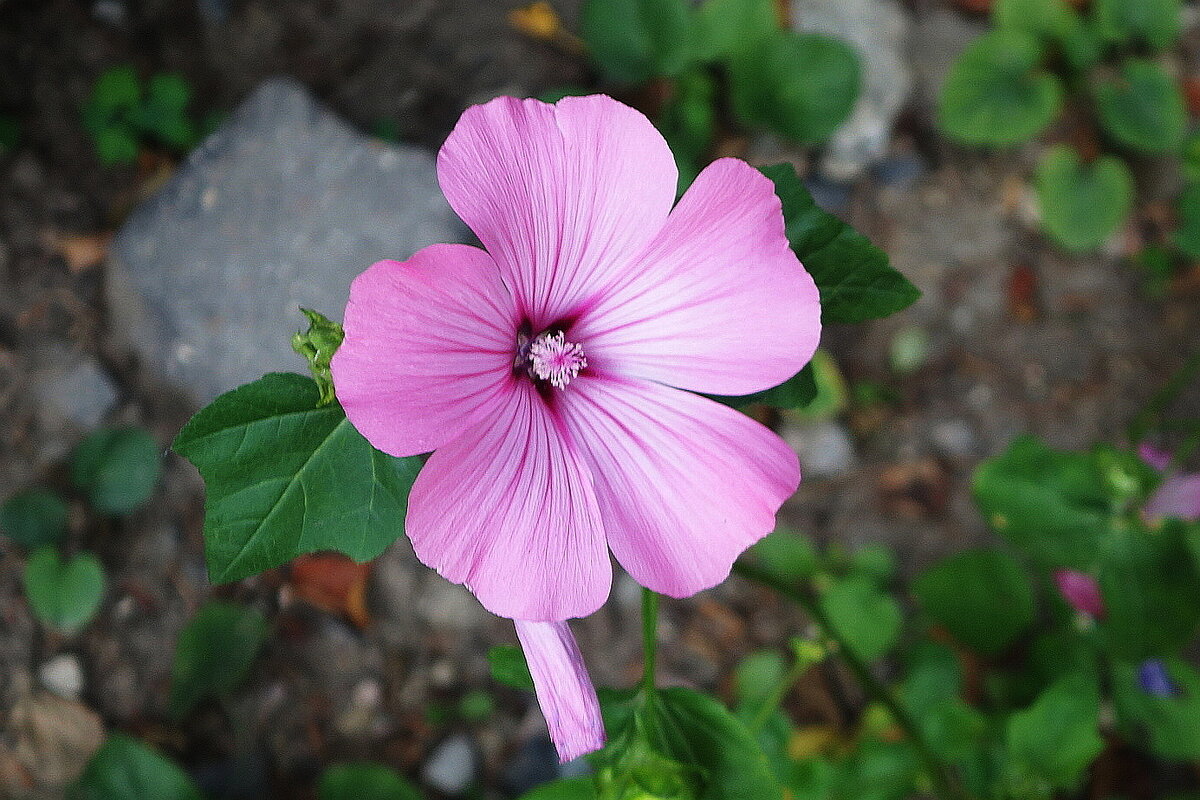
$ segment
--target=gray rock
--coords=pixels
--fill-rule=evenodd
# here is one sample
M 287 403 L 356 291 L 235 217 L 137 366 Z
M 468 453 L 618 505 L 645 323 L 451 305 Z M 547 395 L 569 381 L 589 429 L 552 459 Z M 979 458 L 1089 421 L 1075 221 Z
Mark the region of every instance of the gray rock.
M 421 770 L 421 777 L 426 784 L 437 791 L 450 795 L 461 795 L 475 781 L 477 760 L 474 746 L 466 735 L 460 733 L 450 736 L 435 747 Z
M 118 399 L 117 387 L 110 376 L 93 357 L 56 346 L 47 349 L 36 359 L 42 365 L 33 376 L 33 393 L 39 403 L 39 414 L 55 428 L 55 423 L 65 421 L 78 428 L 89 430 L 99 425 Z
M 886 154 L 896 116 L 908 98 L 912 87 L 912 74 L 905 51 L 911 21 L 896 0 L 792 0 L 792 18 L 798 30 L 822 33 L 842 39 L 853 45 L 860 57 L 862 66 L 862 92 L 850 117 L 831 137 L 820 165 L 822 172 L 834 181 L 854 180 L 868 167 Z
M 305 368 L 290 348 L 290 335 L 305 325 L 296 307 L 311 306 L 336 319 L 341 317 L 351 280 L 375 261 L 385 258 L 403 259 L 430 243 L 465 240 L 466 233 L 439 192 L 432 155 L 417 148 L 385 145 L 358 133 L 319 104 L 295 81 L 274 78 L 261 85 L 218 131 L 193 152 L 165 187 L 133 213 L 114 240 L 107 289 L 117 328 L 127 331 L 130 345 L 151 368 L 201 403 L 270 371 Z
M 83 691 L 85 678 L 81 664 L 77 656 L 70 653 L 64 653 L 54 657 L 38 668 L 38 680 L 47 689 L 57 695 L 69 700 L 78 700 Z
M 857 460 L 852 439 L 847 430 L 833 419 L 809 422 L 787 422 L 782 431 L 782 436 L 798 453 L 804 480 L 836 477 L 846 474 L 854 469 Z

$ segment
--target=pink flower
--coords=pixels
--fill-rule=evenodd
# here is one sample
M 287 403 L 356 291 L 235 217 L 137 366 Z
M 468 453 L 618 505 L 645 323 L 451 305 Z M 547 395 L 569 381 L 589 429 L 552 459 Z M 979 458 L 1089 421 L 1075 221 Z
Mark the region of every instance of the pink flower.
M 516 621 L 515 626 L 534 681 L 536 694 L 548 727 L 561 759 L 567 761 L 603 747 L 605 737 L 598 699 L 575 640 L 566 622 L 538 622 Z
M 1100 589 L 1095 579 L 1090 574 L 1068 569 L 1061 569 L 1054 572 L 1054 580 L 1061 594 L 1072 608 L 1095 619 L 1103 619 L 1105 615 L 1105 608 Z
M 1159 520 L 1167 517 L 1190 521 L 1200 520 L 1200 473 L 1168 475 L 1147 501 L 1144 511 L 1147 517 L 1152 520 Z M 1169 468 L 1173 455 L 1169 452 L 1143 443 L 1138 446 L 1138 455 L 1147 464 L 1161 472 Z
M 351 422 L 376 448 L 398 457 L 433 451 L 411 491 L 405 528 L 418 558 L 450 580 L 467 585 L 489 611 L 518 621 L 555 622 L 592 613 L 606 600 L 612 580 L 609 551 L 640 584 L 671 597 L 687 596 L 723 581 L 739 553 L 774 528 L 774 514 L 799 483 L 798 458 L 779 437 L 750 418 L 698 394 L 743 395 L 778 385 L 807 364 L 819 341 L 818 290 L 787 244 L 780 203 L 769 180 L 742 161 L 722 158 L 703 171 L 674 209 L 677 169 L 664 139 L 640 113 L 605 96 L 563 98 L 557 105 L 505 97 L 467 110 L 437 156 L 439 181 L 450 204 L 486 248 L 446 244 L 427 247 L 405 262 L 380 261 L 354 280 L 344 318 L 345 340 L 331 363 L 337 394 Z M 522 633 L 530 663 L 545 662 L 537 692 L 548 717 L 589 720 L 576 694 L 558 697 L 574 647 L 566 630 L 536 636 Z M 558 736 L 559 753 L 575 753 L 574 737 Z

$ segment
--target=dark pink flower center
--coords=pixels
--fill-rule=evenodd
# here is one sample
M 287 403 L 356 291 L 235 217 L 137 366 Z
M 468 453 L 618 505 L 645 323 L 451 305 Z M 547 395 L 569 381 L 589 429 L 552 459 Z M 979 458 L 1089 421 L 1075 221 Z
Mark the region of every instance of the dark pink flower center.
M 542 333 L 533 339 L 524 350 L 523 359 L 519 358 L 520 365 L 525 367 L 532 378 L 545 381 L 557 388 L 562 389 L 588 365 L 581 344 L 567 341 L 562 331 L 555 330 Z

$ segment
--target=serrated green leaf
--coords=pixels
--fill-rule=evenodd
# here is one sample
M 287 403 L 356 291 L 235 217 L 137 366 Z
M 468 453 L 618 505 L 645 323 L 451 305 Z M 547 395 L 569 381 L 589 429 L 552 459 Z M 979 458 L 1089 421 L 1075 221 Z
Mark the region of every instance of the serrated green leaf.
M 1183 142 L 1187 131 L 1187 112 L 1182 92 L 1177 81 L 1155 62 L 1140 60 L 1129 60 L 1123 66 L 1119 74 L 1100 83 L 1096 89 L 1097 112 L 1103 128 L 1120 144 L 1145 153 L 1160 154 L 1178 149 Z
M 152 494 L 161 474 L 161 450 L 149 432 L 139 428 L 117 427 L 99 429 L 91 434 L 77 447 L 73 456 L 72 475 L 75 485 L 87 493 L 89 500 L 96 509 L 106 514 L 119 515 L 130 513 L 146 502 Z
M 1005 452 L 983 463 L 974 476 L 974 493 L 981 510 L 993 528 L 1026 554 L 1048 567 L 1069 567 L 1086 570 L 1093 566 L 1098 556 L 1100 539 L 1109 528 L 1109 501 L 1103 490 L 1103 478 L 1089 454 L 1054 451 L 1033 437 L 1024 436 L 1016 438 Z
M 728 61 L 730 95 L 735 114 L 748 124 L 770 128 L 785 137 L 802 144 L 814 144 L 824 141 L 849 117 L 861 89 L 860 64 L 856 52 L 844 41 L 819 34 L 779 31 L 758 41 L 756 47 L 736 50 Z
M 1027 574 L 1013 558 L 998 550 L 979 549 L 966 551 L 944 559 L 918 577 L 913 585 L 913 592 L 924 611 L 934 620 L 946 628 L 959 642 L 984 655 L 992 656 L 1004 651 L 1033 623 L 1035 610 L 1033 589 Z
M 201 607 L 180 633 L 175 652 L 169 702 L 170 712 L 175 719 L 182 719 L 204 699 L 228 695 L 244 681 L 266 639 L 268 625 L 262 614 L 251 608 L 225 601 L 210 601 Z
M 203 800 L 203 796 L 189 777 L 173 762 L 139 742 L 122 734 L 115 734 L 92 756 L 79 780 L 68 792 L 69 800 Z
M 48 489 L 34 488 L 14 494 L 0 506 L 0 531 L 18 544 L 31 549 L 50 544 L 55 544 L 62 540 L 67 530 L 67 506 L 58 494 Z
M 351 425 L 338 404 L 318 408 L 319 392 L 312 379 L 288 373 L 274 373 L 223 395 L 190 420 L 172 446 L 199 469 L 207 487 L 205 528 L 206 554 L 211 578 L 216 582 L 234 581 L 282 564 L 299 555 L 320 550 L 336 550 L 360 562 L 375 558 L 403 532 L 408 493 L 422 465 L 419 457 L 395 458 L 375 450 Z
M 1054 119 L 1062 105 L 1063 91 L 1060 81 L 1043 67 L 1044 49 L 1035 36 L 1020 30 L 1000 29 L 983 35 L 970 44 L 952 68 L 939 99 L 939 120 L 944 132 L 964 144 L 1001 146 L 1016 144 L 1033 138 Z
M 527 662 L 521 648 L 513 645 L 498 645 L 490 648 L 487 656 L 491 673 L 494 680 L 513 688 L 531 690 L 535 687 Z
M 830 623 L 841 635 L 860 659 L 870 662 L 882 657 L 897 643 L 902 625 L 902 614 L 895 600 L 882 592 L 872 580 L 860 577 L 853 577 L 834 584 L 820 597 L 820 604 Z
M 366 762 L 355 762 L 331 766 L 322 776 L 317 788 L 317 800 L 420 800 L 421 795 L 411 783 L 393 769 L 381 764 Z
M 1038 167 L 1035 177 L 1035 184 L 1046 229 L 1057 242 L 1068 250 L 1081 251 L 1099 248 L 1123 224 L 1132 209 L 1134 194 L 1133 177 L 1125 163 L 1114 156 L 1102 156 L 1090 164 L 1083 165 L 1075 151 L 1065 145 L 1057 145 L 1049 150 Z
M 1073 673 L 1057 681 L 1043 693 L 1031 707 L 1012 715 L 1007 722 L 1006 741 L 1014 764 L 1023 768 L 1055 787 L 1069 790 L 1077 787 L 1086 769 L 1104 747 L 1099 734 L 1099 693 L 1094 678 Z
M 81 553 L 68 560 L 63 560 L 53 546 L 46 546 L 34 552 L 28 560 L 24 574 L 25 592 L 32 611 L 42 623 L 62 633 L 71 634 L 83 628 L 96 614 L 103 599 L 106 586 L 105 572 L 99 561 L 91 553 Z
M 790 165 L 780 164 L 762 168 L 762 172 L 774 182 L 776 191 L 782 202 L 787 237 L 800 261 L 813 278 L 820 292 L 823 322 L 859 322 L 887 316 L 909 306 L 919 298 L 920 292 L 902 275 L 890 266 L 887 255 L 851 227 L 819 208 Z
M 679 75 L 694 59 L 693 42 L 694 12 L 687 0 L 586 0 L 581 13 L 581 35 L 588 46 L 591 57 L 607 80 L 619 84 L 641 83 L 654 77 Z
M 1180 31 L 1182 10 L 1180 0 L 1095 0 L 1093 12 L 1098 29 L 1108 40 L 1123 44 L 1145 44 L 1156 50 L 1163 50 L 1172 46 Z

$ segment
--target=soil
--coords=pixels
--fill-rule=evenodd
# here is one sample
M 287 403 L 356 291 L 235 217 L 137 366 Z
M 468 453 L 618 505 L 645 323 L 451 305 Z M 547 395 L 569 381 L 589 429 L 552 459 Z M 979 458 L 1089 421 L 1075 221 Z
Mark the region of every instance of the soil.
M 0 113 L 18 121 L 20 144 L 0 157 L 0 498 L 28 485 L 47 484 L 70 492 L 63 461 L 85 431 L 36 399 L 34 377 L 84 359 L 98 363 L 118 392 L 107 421 L 145 425 L 165 447 L 193 410 L 113 343 L 121 321 L 108 316 L 103 301 L 104 262 L 77 250 L 81 241 L 99 248 L 132 206 L 158 184 L 171 156 L 148 151 L 130 168 L 99 165 L 78 112 L 98 75 L 111 65 L 134 64 L 140 72 L 179 71 L 192 83 L 200 116 L 225 113 L 265 76 L 289 73 L 363 130 L 388 130 L 404 140 L 436 148 L 464 106 L 499 93 L 529 94 L 593 79 L 578 56 L 519 34 L 505 20 L 513 0 L 126 0 L 0 0 Z M 202 489 L 190 465 L 168 454 L 161 489 L 147 507 L 125 520 L 100 520 L 73 501 L 69 547 L 95 551 L 108 569 L 111 586 L 99 619 L 74 639 L 42 632 L 26 608 L 21 585 L 24 553 L 0 539 L 0 794 L 54 797 L 53 777 L 11 759 L 20 730 L 13 710 L 37 687 L 37 669 L 59 652 L 75 655 L 85 672 L 81 704 L 111 729 L 134 733 L 178 759 L 223 797 L 310 797 L 316 776 L 330 763 L 355 758 L 381 759 L 415 776 L 441 739 L 465 731 L 479 754 L 482 796 L 504 797 L 517 753 L 540 732 L 540 717 L 526 694 L 495 689 L 483 658 L 490 644 L 515 641 L 511 624 L 484 614 L 469 595 L 418 566 L 403 539 L 369 569 L 366 626 L 300 598 L 286 569 L 214 591 L 202 570 Z M 891 401 L 857 405 L 832 424 L 853 450 L 827 477 L 806 481 L 784 512 L 785 523 L 846 549 L 880 541 L 894 548 L 907 575 L 943 554 L 990 538 L 968 495 L 972 468 L 1020 432 L 1034 432 L 1060 448 L 1082 448 L 1097 440 L 1119 441 L 1130 418 L 1196 346 L 1197 296 L 1185 279 L 1163 299 L 1147 295 L 1144 278 L 1123 259 L 1143 231 L 1133 228 L 1103 256 L 1068 257 L 1047 243 L 1029 217 L 1030 152 L 985 157 L 949 146 L 933 132 L 924 91 L 918 91 L 895 136 L 894 159 L 917 168 L 901 181 L 879 171 L 852 186 L 842 213 L 880 245 L 925 294 L 911 309 L 883 322 L 828 330 L 825 341 L 850 384 L 889 387 Z M 803 628 L 803 618 L 764 592 L 733 579 L 693 600 L 664 603 L 662 667 L 665 680 L 727 692 L 731 667 L 746 651 L 780 644 Z M 169 720 L 166 701 L 175 637 L 199 604 L 212 595 L 245 601 L 267 612 L 273 634 L 247 685 L 225 704 L 207 704 L 182 723 Z M 626 685 L 640 669 L 636 586 L 618 580 L 610 605 L 576 627 L 598 683 Z M 915 370 L 897 375 L 887 358 L 896 333 L 913 329 L 925 333 L 929 353 Z M 794 711 L 810 720 L 840 721 L 841 707 L 820 682 L 801 691 Z M 493 693 L 497 710 L 480 722 L 453 712 L 459 698 L 475 688 Z M 911 4 L 918 30 L 951 5 L 925 0 Z M 579 0 L 554 1 L 568 29 L 576 28 Z M 812 436 L 812 426 L 784 418 L 788 438 Z M 218 788 L 235 781 L 249 787 L 244 795 Z

